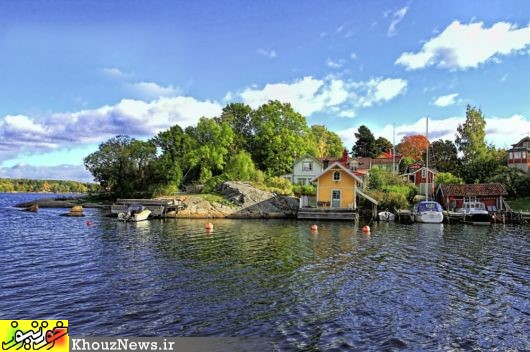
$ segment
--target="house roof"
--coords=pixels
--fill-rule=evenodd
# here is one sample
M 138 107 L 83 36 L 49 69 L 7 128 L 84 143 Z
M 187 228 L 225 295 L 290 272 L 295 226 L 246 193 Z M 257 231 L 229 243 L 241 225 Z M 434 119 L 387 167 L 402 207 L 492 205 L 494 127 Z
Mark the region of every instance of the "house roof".
M 333 163 L 320 174 L 312 179 L 311 182 L 313 182 L 329 171 L 333 168 L 337 166 L 347 173 L 349 175 L 359 182 L 363 182 L 361 178 L 354 173 L 341 163 L 337 161 Z
M 522 139 L 517 143 L 516 144 L 512 144 L 512 147 L 516 148 L 519 147 L 524 147 L 521 145 L 525 142 L 530 142 L 530 137 L 527 136 Z
M 293 166 L 300 162 L 301 161 L 307 158 L 309 158 L 319 163 L 320 164 L 322 164 L 322 161 L 318 159 L 320 159 L 321 158 L 317 158 L 309 154 L 305 154 L 305 155 L 301 157 L 296 159 L 293 164 Z
M 444 184 L 439 186 L 442 192 L 445 197 L 452 196 L 468 197 L 473 196 L 501 196 L 508 195 L 503 185 L 499 183 L 490 183 L 488 184 Z
M 430 168 L 428 169 L 425 167 L 420 167 L 420 168 L 414 171 L 407 173 L 406 173 L 400 176 L 406 176 L 413 175 L 418 172 L 422 170 L 423 169 L 427 169 L 427 171 L 433 173 L 433 174 L 437 174 L 438 172 L 435 170 Z

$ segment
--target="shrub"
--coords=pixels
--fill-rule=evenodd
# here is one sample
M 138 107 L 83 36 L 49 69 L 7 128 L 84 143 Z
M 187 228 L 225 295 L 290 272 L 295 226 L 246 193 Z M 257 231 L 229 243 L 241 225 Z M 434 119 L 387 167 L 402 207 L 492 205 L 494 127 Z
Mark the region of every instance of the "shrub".
M 296 184 L 298 185 L 293 185 L 292 189 L 294 194 L 299 196 L 302 195 L 315 196 L 316 194 L 316 186 L 310 184 L 308 185 L 302 185 Z

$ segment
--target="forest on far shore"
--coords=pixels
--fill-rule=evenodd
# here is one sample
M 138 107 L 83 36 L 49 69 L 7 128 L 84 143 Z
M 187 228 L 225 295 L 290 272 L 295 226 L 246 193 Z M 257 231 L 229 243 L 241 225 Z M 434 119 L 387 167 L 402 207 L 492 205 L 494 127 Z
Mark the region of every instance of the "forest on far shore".
M 16 179 L 0 178 L 0 193 L 19 192 L 36 192 L 59 193 L 86 193 L 100 189 L 98 184 L 92 183 L 83 183 L 75 181 L 53 180 Z

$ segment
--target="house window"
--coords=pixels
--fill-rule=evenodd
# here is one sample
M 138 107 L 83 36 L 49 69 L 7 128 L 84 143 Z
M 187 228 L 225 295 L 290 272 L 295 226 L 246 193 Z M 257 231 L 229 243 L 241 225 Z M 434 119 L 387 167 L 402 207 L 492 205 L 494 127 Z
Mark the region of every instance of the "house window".
M 313 163 L 311 162 L 303 162 L 302 165 L 302 171 L 312 171 L 313 169 L 312 167 Z
M 298 184 L 301 185 L 305 185 L 306 183 L 306 179 L 304 178 L 299 178 L 298 180 Z
M 333 174 L 333 180 L 336 181 L 340 181 L 340 173 L 339 171 L 335 171 Z
M 427 176 L 427 169 L 423 168 L 421 174 L 422 178 L 426 178 Z

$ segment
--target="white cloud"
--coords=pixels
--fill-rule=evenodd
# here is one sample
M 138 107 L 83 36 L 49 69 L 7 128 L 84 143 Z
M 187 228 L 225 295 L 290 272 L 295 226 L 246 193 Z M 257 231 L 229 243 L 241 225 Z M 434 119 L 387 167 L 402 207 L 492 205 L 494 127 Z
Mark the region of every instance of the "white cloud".
M 405 52 L 396 60 L 396 64 L 404 65 L 409 71 L 435 65 L 439 67 L 453 70 L 458 69 L 476 68 L 481 64 L 489 60 L 498 62 L 500 56 L 505 56 L 519 52 L 523 52 L 530 44 L 530 25 L 520 28 L 506 22 L 499 22 L 494 24 L 489 28 L 484 27 L 483 22 L 464 24 L 454 20 L 441 34 L 427 41 L 418 53 Z
M 388 29 L 387 34 L 388 36 L 392 36 L 396 35 L 396 28 L 398 24 L 402 21 L 408 10 L 408 7 L 403 7 L 397 11 L 392 14 L 392 20 Z
M 344 65 L 345 61 L 342 59 L 337 60 L 335 61 L 329 58 L 326 61 L 326 65 L 331 68 L 337 69 L 342 67 Z
M 354 52 L 353 51 L 350 55 L 350 59 L 355 60 L 358 58 L 356 53 Z
M 101 72 L 105 75 L 114 78 L 126 78 L 131 76 L 132 74 L 126 72 L 114 67 L 109 67 L 111 68 L 105 68 L 101 69 Z
M 497 148 L 508 148 L 522 138 L 521 131 L 530 131 L 530 121 L 523 116 L 515 114 L 509 117 L 496 117 L 486 118 L 486 142 L 494 144 Z M 429 119 L 429 138 L 431 142 L 440 139 L 455 140 L 458 125 L 465 121 L 465 117 L 454 116 L 443 119 Z M 414 122 L 409 124 L 395 125 L 396 137 L 396 144 L 398 144 L 404 136 L 418 134 L 425 135 L 426 131 L 426 123 L 425 118 L 420 118 Z M 359 126 L 357 126 L 337 132 L 344 142 L 346 146 L 352 146 L 355 142 L 354 134 L 357 130 Z M 393 140 L 393 126 L 389 124 L 379 129 L 371 129 L 376 138 L 382 136 L 391 141 Z
M 161 86 L 156 83 L 152 82 L 139 82 L 127 85 L 130 90 L 140 97 L 146 99 L 153 99 L 161 97 L 167 97 L 174 96 L 178 94 L 179 90 L 171 85 L 165 87 Z
M 355 84 L 364 94 L 358 96 L 358 105 L 364 107 L 369 107 L 379 103 L 388 101 L 405 92 L 407 87 L 407 81 L 402 79 L 393 79 L 389 78 L 385 79 L 379 78 L 374 78 L 367 82 L 361 82 Z
M 84 182 L 94 182 L 92 175 L 87 171 L 83 165 L 68 165 L 66 164 L 54 166 L 36 166 L 24 164 L 18 164 L 11 167 L 0 167 L 0 178 L 21 178 L 30 179 L 53 180 L 68 180 Z
M 236 94 L 232 94 L 229 96 L 239 96 L 243 102 L 254 108 L 266 103 L 270 100 L 277 100 L 291 103 L 294 109 L 306 117 L 318 112 L 328 112 L 345 111 L 338 116 L 352 117 L 355 113 L 353 108 L 368 107 L 388 101 L 405 91 L 408 82 L 401 79 L 392 79 L 374 78 L 366 82 L 346 81 L 329 76 L 323 79 L 318 79 L 308 76 L 290 83 L 281 83 L 267 84 L 262 88 L 250 87 Z M 332 110 L 332 108 L 340 108 Z
M 257 50 L 257 53 L 266 57 L 271 58 L 275 58 L 277 55 L 276 51 L 271 49 L 272 50 L 263 49 L 261 48 Z
M 22 115 L 0 117 L 0 161 L 13 157 L 23 152 L 43 152 L 60 147 L 78 145 L 85 143 L 98 143 L 112 136 L 120 134 L 127 134 L 133 136 L 151 136 L 175 124 L 185 127 L 196 124 L 201 116 L 211 117 L 221 114 L 222 107 L 218 102 L 204 101 L 199 101 L 194 98 L 179 96 L 180 97 L 161 98 L 148 102 L 130 99 L 125 99 L 114 105 L 70 113 L 55 113 L 43 119 L 32 118 Z
M 443 95 L 445 96 L 440 96 L 434 101 L 434 105 L 441 107 L 446 107 L 450 105 L 452 105 L 456 103 L 456 98 L 458 95 L 458 93 L 452 93 L 454 94 Z

